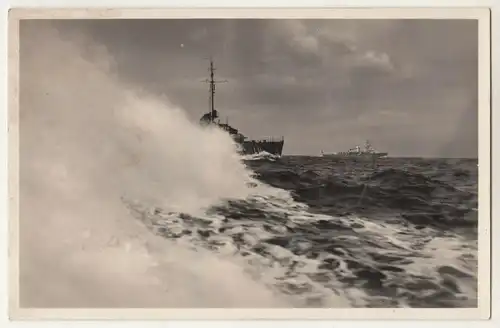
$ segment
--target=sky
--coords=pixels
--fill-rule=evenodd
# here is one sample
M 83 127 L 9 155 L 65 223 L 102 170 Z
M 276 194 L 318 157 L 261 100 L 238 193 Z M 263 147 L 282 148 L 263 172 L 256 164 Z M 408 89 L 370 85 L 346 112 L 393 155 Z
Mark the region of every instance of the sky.
M 251 138 L 285 136 L 284 154 L 318 155 L 320 151 L 329 152 L 346 150 L 369 139 L 375 148 L 395 156 L 450 157 L 477 157 L 478 130 L 477 115 L 478 87 L 477 20 L 354 20 L 350 19 L 294 20 L 289 19 L 149 20 L 111 20 L 71 20 L 57 22 L 58 29 L 69 38 L 73 32 L 83 33 L 104 46 L 114 58 L 113 71 L 120 79 L 154 94 L 165 95 L 176 105 L 184 109 L 195 123 L 208 108 L 208 85 L 200 82 L 208 77 L 208 57 L 213 56 L 217 69 L 215 77 L 229 81 L 217 87 L 216 106 L 223 120 L 228 117 L 229 123 Z

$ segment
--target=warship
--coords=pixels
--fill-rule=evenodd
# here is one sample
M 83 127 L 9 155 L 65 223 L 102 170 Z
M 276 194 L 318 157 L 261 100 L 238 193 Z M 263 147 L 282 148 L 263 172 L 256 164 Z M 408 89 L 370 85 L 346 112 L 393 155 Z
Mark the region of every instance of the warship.
M 274 138 L 276 137 L 265 138 L 258 140 L 250 140 L 236 129 L 228 124 L 228 120 L 226 118 L 226 123 L 220 123 L 219 114 L 215 107 L 215 94 L 216 84 L 228 82 L 226 80 L 222 81 L 216 81 L 214 78 L 214 72 L 215 70 L 212 58 L 210 60 L 210 64 L 209 68 L 210 76 L 208 80 L 202 81 L 209 84 L 209 111 L 200 118 L 200 125 L 205 126 L 216 126 L 229 134 L 235 142 L 238 147 L 239 153 L 243 155 L 251 155 L 265 152 L 277 156 L 281 156 L 284 144 L 284 137 Z
M 364 150 L 363 151 L 359 145 L 346 151 L 326 154 L 321 151 L 321 157 L 336 158 L 366 158 L 371 159 L 376 158 L 387 157 L 389 153 L 385 152 L 378 152 L 372 147 L 370 142 L 367 140 L 365 144 Z

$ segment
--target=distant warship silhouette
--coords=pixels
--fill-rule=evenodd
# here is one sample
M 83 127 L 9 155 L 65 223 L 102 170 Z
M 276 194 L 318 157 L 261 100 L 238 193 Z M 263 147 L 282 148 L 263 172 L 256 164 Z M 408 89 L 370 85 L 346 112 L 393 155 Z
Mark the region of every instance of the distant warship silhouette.
M 322 157 L 335 158 L 379 158 L 388 156 L 388 152 L 379 152 L 375 151 L 371 145 L 371 143 L 367 140 L 363 151 L 359 145 L 347 151 L 325 154 L 322 150 L 321 155 Z
M 273 155 L 281 156 L 284 144 L 284 137 L 274 138 L 266 138 L 259 140 L 250 140 L 233 127 L 228 124 L 227 119 L 225 124 L 220 123 L 218 111 L 215 108 L 215 92 L 216 84 L 226 82 L 228 81 L 218 81 L 214 80 L 214 72 L 215 70 L 212 58 L 209 65 L 210 78 L 204 81 L 205 82 L 209 83 L 209 112 L 205 113 L 200 119 L 200 124 L 203 126 L 216 126 L 230 134 L 230 135 L 239 147 L 239 152 L 244 155 L 258 154 L 259 153 L 266 152 Z

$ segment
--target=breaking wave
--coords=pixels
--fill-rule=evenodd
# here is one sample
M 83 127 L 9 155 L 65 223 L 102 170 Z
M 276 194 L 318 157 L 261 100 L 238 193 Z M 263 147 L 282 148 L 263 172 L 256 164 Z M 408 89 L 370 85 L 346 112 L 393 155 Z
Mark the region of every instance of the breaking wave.
M 22 307 L 249 307 L 282 306 L 287 303 L 247 276 L 242 267 L 200 249 L 196 252 L 154 235 L 130 215 L 124 200 L 139 202 L 144 206 L 159 206 L 166 210 L 195 214 L 224 198 L 245 198 L 257 190 L 248 186 L 254 179 L 234 151 L 234 145 L 226 133 L 213 129 L 202 129 L 189 122 L 183 111 L 169 103 L 166 97 L 157 97 L 124 82 L 115 74 L 113 59 L 104 48 L 83 33 L 62 31 L 57 25 L 42 21 L 22 21 L 20 29 L 20 299 Z
M 268 153 L 269 152 L 263 151 L 262 152 L 255 154 L 250 154 L 241 156 L 242 160 L 250 161 L 265 160 L 272 161 L 276 161 L 280 156 Z

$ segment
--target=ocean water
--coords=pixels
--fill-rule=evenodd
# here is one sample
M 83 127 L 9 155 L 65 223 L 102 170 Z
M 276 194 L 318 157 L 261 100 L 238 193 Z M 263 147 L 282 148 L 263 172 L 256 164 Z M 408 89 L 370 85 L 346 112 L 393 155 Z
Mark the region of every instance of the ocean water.
M 183 109 L 169 102 L 168 95 L 151 94 L 120 79 L 114 60 L 104 47 L 78 29 L 69 32 L 48 21 L 25 21 L 20 25 L 20 172 L 20 238 L 19 243 L 20 307 L 380 307 L 471 307 L 477 303 L 477 161 L 454 159 L 382 159 L 373 167 L 364 162 L 338 161 L 315 157 L 239 156 L 229 136 L 222 131 L 202 128 L 190 121 Z
M 245 161 L 260 183 L 276 188 L 254 194 L 244 199 L 229 199 L 214 205 L 201 216 L 168 212 L 158 208 L 148 212 L 139 206 L 134 206 L 135 216 L 162 237 L 210 250 L 215 254 L 240 258 L 254 278 L 263 282 L 276 292 L 286 294 L 296 307 L 316 307 L 333 306 L 340 296 L 353 307 L 475 307 L 477 299 L 477 161 L 469 159 L 388 158 L 379 160 L 375 168 L 371 162 L 300 156 L 264 159 Z

